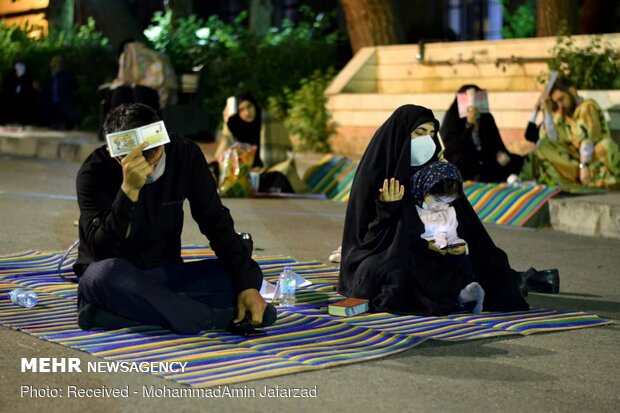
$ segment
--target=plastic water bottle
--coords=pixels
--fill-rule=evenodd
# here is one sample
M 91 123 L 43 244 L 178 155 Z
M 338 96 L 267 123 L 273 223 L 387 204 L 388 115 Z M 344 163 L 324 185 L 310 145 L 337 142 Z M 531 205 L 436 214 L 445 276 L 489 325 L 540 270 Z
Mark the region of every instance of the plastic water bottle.
M 20 306 L 28 308 L 32 308 L 36 305 L 38 300 L 37 295 L 35 291 L 31 289 L 15 289 L 9 292 L 11 302 Z
M 281 296 L 280 294 L 279 302 L 281 307 L 290 307 L 295 305 L 296 276 L 295 272 L 294 272 L 290 266 L 286 266 L 281 274 L 279 280 L 280 290 Z

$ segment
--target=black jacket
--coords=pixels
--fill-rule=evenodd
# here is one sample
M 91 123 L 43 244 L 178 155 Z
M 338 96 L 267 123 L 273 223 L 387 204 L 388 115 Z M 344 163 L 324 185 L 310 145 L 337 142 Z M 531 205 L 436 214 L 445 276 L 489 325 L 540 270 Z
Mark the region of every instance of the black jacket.
M 464 180 L 474 180 L 484 182 L 504 182 L 510 174 L 518 174 L 523 164 L 522 157 L 509 153 L 503 142 L 493 116 L 489 113 L 481 113 L 478 124 L 479 150 L 474 144 L 474 128 L 467 125 L 466 118 L 459 118 L 456 98 L 445 115 L 440 132 L 446 147 L 444 155 L 446 159 L 458 167 Z M 496 155 L 499 150 L 510 155 L 510 162 L 503 167 L 497 162 Z
M 222 205 L 215 182 L 208 168 L 204 155 L 195 143 L 181 137 L 171 137 L 171 142 L 165 146 L 166 158 L 165 172 L 158 180 L 143 187 L 137 202 L 133 203 L 120 188 L 122 181 L 122 170 L 118 161 L 110 157 L 105 146 L 98 148 L 86 160 L 78 172 L 77 181 L 77 194 L 80 211 L 79 230 L 80 243 L 74 271 L 79 277 L 90 262 L 114 257 L 123 258 L 137 267 L 146 269 L 171 264 L 181 263 L 181 235 L 183 224 L 183 204 L 186 198 L 189 202 L 192 216 L 199 226 L 200 230 L 209 240 L 211 246 L 229 275 L 236 290 L 241 291 L 248 288 L 260 288 L 263 274 L 256 262 L 252 260 L 235 230 L 233 220 L 228 209 Z

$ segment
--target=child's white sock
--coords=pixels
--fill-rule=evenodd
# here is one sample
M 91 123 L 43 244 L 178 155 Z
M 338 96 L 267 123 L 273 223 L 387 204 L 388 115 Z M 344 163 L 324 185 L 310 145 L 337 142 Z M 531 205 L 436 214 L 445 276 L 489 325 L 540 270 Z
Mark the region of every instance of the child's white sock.
M 474 307 L 472 311 L 473 314 L 479 314 L 483 311 L 484 291 L 480 284 L 476 282 L 472 282 L 460 291 L 458 298 L 459 304 L 462 305 L 468 302 L 476 301 L 476 305 Z

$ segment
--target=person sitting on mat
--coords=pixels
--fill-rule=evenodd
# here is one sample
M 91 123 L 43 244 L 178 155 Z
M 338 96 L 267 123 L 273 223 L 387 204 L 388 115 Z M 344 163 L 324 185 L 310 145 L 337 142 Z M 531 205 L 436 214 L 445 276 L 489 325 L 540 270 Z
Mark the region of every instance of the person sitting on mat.
M 348 297 L 369 299 L 371 310 L 403 314 L 444 315 L 463 310 L 456 299 L 465 285 L 454 281 L 462 278 L 462 269 L 429 247 L 429 242 L 421 237 L 426 228 L 415 209 L 411 190 L 406 191 L 401 181 L 408 185 L 414 174 L 429 164 L 441 159 L 441 143 L 437 134 L 439 125 L 431 110 L 417 105 L 404 105 L 396 110 L 374 134 L 358 166 L 352 185 L 345 218 L 340 269 L 337 291 Z M 523 297 L 528 289 L 532 290 L 534 280 L 542 282 L 542 286 L 556 292 L 560 284 L 556 273 L 530 271 L 519 273 L 511 268 L 506 253 L 496 246 L 465 196 L 452 201 L 458 223 L 458 237 L 466 241 L 473 274 L 484 291 L 484 310 L 489 311 L 520 311 L 530 309 Z
M 463 179 L 484 182 L 505 182 L 510 175 L 519 173 L 523 163 L 523 158 L 508 151 L 503 142 L 494 118 L 491 113 L 480 113 L 476 106 L 468 106 L 465 118 L 461 118 L 459 114 L 459 106 L 456 96 L 442 121 L 440 133 L 445 145 L 445 159 L 459 167 Z M 464 93 L 474 93 L 482 90 L 476 85 L 468 84 L 463 86 L 457 91 L 457 95 Z
M 549 94 L 542 97 L 542 101 L 536 105 L 525 134 L 526 139 L 537 144 L 529 163 L 521 174 L 527 179 L 534 177 L 539 183 L 551 186 L 558 186 L 568 192 L 581 192 L 584 187 L 615 189 L 620 188 L 620 149 L 617 143 L 612 139 L 610 126 L 597 102 L 592 99 L 581 98 L 571 80 L 565 77 L 559 77 L 553 85 Z M 543 110 L 543 123 L 538 127 L 535 122 L 539 110 Z
M 239 92 L 229 98 L 223 112 L 223 128 L 220 134 L 218 147 L 215 154 L 216 158 L 220 156 L 236 142 L 247 143 L 256 146 L 253 168 L 260 173 L 259 186 L 259 192 L 285 192 L 304 193 L 308 191 L 307 185 L 300 178 L 297 171 L 291 140 L 283 124 L 266 111 L 262 109 L 253 95 L 248 92 Z
M 182 137 L 171 136 L 168 144 L 144 151 L 146 143 L 137 147 L 121 159 L 111 157 L 106 145 L 96 149 L 85 161 L 77 174 L 77 194 L 80 211 L 78 256 L 73 270 L 79 278 L 78 295 L 78 325 L 84 330 L 95 328 L 119 328 L 140 323 L 158 325 L 183 334 L 194 334 L 204 330 L 225 329 L 239 323 L 265 326 L 275 323 L 276 309 L 264 301 L 259 292 L 263 278 L 261 270 L 235 228 L 230 212 L 221 202 L 215 183 L 203 154 L 196 144 Z M 181 234 L 183 226 L 183 204 L 186 198 L 189 202 L 192 216 L 207 239 L 218 258 L 184 263 L 181 257 Z M 161 121 L 154 109 L 142 104 L 121 105 L 109 112 L 103 126 L 103 134 L 128 130 Z
M 417 214 L 424 225 L 424 232 L 419 236 L 428 242 L 428 248 L 438 254 L 455 269 L 459 270 L 452 271 L 454 291 L 454 301 L 463 307 L 472 302 L 471 311 L 476 314 L 483 310 L 484 290 L 475 280 L 475 276 L 469 260 L 467 244 L 457 233 L 458 223 L 455 208 L 450 204 L 462 196 L 463 181 L 458 168 L 449 162 L 438 161 L 432 163 L 418 171 L 412 176 L 411 185 L 412 196 Z M 388 180 L 386 179 L 381 190 L 381 195 L 385 200 L 400 201 L 404 195 L 404 187 L 400 186 L 402 190 L 391 195 L 388 190 Z

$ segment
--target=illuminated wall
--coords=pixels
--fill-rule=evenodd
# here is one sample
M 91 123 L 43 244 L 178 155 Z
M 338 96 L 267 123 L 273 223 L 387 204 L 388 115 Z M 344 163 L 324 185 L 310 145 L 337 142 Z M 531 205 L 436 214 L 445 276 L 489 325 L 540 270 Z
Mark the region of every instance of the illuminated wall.
M 13 25 L 16 24 L 22 26 L 26 24 L 39 27 L 43 31 L 47 31 L 48 24 L 45 18 L 45 9 L 49 5 L 49 0 L 19 0 L 15 1 L 9 0 L 0 0 L 0 20 L 9 25 Z

